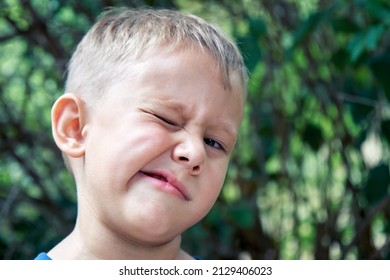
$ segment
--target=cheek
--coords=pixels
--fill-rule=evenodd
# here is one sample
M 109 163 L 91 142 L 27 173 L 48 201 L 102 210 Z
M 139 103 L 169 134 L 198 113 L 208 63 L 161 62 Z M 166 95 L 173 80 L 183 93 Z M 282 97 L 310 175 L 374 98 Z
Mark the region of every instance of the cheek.
M 165 135 L 164 132 L 156 127 L 145 126 L 131 129 L 115 127 L 109 128 L 100 127 L 99 130 L 91 131 L 89 136 L 91 140 L 86 143 L 86 152 L 84 162 L 84 167 L 85 175 L 83 184 L 88 191 L 92 199 L 97 201 L 94 205 L 99 205 L 103 208 L 110 207 L 113 201 L 118 201 L 127 197 L 128 189 L 128 183 L 136 173 L 151 161 L 169 148 L 169 135 Z
M 101 126 L 96 129 L 91 131 L 86 146 L 86 151 L 85 158 L 89 172 L 94 172 L 90 176 L 98 177 L 101 181 L 105 176 L 105 180 L 110 179 L 110 174 L 114 175 L 119 179 L 127 179 L 121 176 L 132 176 L 141 168 L 154 158 L 165 152 L 170 146 L 170 135 L 163 129 L 155 125 L 141 124 L 130 127 L 124 125 L 118 126 L 105 127 Z M 111 178 L 113 180 L 116 178 Z
M 227 167 L 227 164 L 223 161 L 218 164 L 211 164 L 205 167 L 207 168 L 207 172 L 205 172 L 205 176 L 203 178 L 203 186 L 202 190 L 204 194 L 204 201 L 206 201 L 210 204 L 213 204 L 217 198 L 222 188 L 225 179 Z

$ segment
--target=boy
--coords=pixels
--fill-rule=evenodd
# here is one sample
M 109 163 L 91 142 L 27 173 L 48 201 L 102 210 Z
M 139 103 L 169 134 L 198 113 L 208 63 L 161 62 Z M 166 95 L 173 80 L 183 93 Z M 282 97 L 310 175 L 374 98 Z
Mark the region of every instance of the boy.
M 78 211 L 76 224 L 73 232 L 46 254 L 40 254 L 37 259 L 193 259 L 190 255 L 180 249 L 181 233 L 196 223 L 206 215 L 219 195 L 239 129 L 244 105 L 246 75 L 242 59 L 236 47 L 219 31 L 199 18 L 173 11 L 134 10 L 112 9 L 104 14 L 85 36 L 77 48 L 70 62 L 64 95 L 57 100 L 52 109 L 52 128 L 54 140 L 63 153 L 66 163 L 76 182 L 78 197 Z

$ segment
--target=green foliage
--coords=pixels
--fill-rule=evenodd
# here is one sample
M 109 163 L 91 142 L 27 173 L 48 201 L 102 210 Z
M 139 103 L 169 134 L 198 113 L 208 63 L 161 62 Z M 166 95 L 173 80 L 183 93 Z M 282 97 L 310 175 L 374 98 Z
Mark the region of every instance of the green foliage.
M 371 207 L 377 205 L 377 203 L 384 198 L 385 198 L 389 191 L 390 176 L 389 167 L 386 163 L 381 165 L 377 166 L 369 171 L 368 178 L 365 186 L 364 187 L 363 196 Z
M 72 229 L 76 212 L 74 183 L 66 171 L 60 154 L 50 137 L 50 108 L 55 98 L 62 93 L 65 68 L 71 53 L 78 41 L 107 3 L 119 6 L 137 4 L 180 9 L 197 14 L 221 26 L 238 42 L 249 71 L 248 102 L 239 140 L 230 165 L 229 175 L 218 202 L 206 218 L 183 235 L 183 246 L 193 254 L 212 259 L 235 259 L 249 256 L 255 259 L 390 259 L 390 197 L 389 193 L 390 97 L 390 4 L 387 0 L 329 1 L 292 0 L 262 1 L 190 1 L 186 0 L 166 1 L 31 1 L 7 0 L 0 4 L 0 162 L 0 259 L 31 259 L 40 251 L 49 249 Z

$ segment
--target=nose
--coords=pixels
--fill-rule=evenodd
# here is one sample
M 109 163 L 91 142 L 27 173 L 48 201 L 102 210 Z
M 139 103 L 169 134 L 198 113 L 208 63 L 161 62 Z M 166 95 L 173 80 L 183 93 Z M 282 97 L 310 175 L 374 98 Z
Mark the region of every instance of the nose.
M 185 168 L 189 171 L 191 175 L 199 175 L 202 171 L 204 163 L 205 157 L 205 149 L 203 139 L 199 139 L 198 137 L 192 137 L 188 136 L 188 137 L 175 146 L 173 150 L 173 160 L 178 163 L 185 166 Z

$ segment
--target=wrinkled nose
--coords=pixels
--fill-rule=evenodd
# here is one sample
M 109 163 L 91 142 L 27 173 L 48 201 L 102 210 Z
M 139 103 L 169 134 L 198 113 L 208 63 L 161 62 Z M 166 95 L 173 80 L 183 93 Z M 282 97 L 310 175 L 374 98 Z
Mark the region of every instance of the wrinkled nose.
M 205 153 L 205 149 L 203 140 L 196 137 L 189 137 L 177 144 L 173 151 L 173 160 L 178 163 L 185 166 L 185 168 L 189 171 L 191 175 L 199 175 L 202 171 L 205 159 L 206 154 Z

